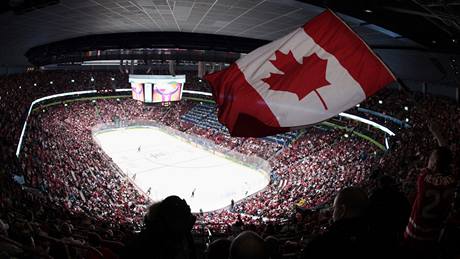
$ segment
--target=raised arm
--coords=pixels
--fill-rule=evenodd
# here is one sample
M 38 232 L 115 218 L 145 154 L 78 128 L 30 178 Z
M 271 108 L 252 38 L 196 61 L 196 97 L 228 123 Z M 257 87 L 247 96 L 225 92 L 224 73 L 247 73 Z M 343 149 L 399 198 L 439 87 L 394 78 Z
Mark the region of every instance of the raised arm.
M 436 122 L 430 120 L 429 122 L 428 120 L 428 127 L 430 131 L 434 137 L 437 141 L 439 146 L 442 147 L 447 147 L 448 145 L 447 140 L 444 135 L 443 135 L 439 126 Z

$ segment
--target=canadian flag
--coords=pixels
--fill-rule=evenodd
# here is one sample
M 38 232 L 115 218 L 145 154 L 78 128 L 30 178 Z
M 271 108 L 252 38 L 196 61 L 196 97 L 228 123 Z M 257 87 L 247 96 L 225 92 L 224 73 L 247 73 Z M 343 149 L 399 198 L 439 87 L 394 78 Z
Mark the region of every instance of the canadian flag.
M 295 127 L 314 124 L 330 118 L 354 106 L 375 93 L 385 86 L 397 80 L 387 67 L 357 35 L 338 17 L 331 10 L 327 10 L 308 22 L 302 27 L 279 39 L 257 49 L 238 60 L 227 69 L 206 75 L 205 78 L 213 89 L 213 96 L 217 104 L 219 121 L 227 127 L 232 136 L 243 136 L 260 137 L 287 131 Z

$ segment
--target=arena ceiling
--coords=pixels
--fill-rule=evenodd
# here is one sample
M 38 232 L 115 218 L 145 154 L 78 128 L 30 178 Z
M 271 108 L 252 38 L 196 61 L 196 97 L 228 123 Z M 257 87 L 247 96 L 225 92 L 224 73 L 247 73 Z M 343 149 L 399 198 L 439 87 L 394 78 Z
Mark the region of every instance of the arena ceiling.
M 418 14 L 411 15 L 401 11 L 406 10 L 421 12 L 413 6 L 401 6 L 403 2 L 416 2 L 416 0 L 387 0 L 375 1 L 354 0 L 352 5 L 345 5 L 343 0 L 220 0 L 31 0 L 27 2 L 54 2 L 51 5 L 25 12 L 12 9 L 6 2 L 20 2 L 24 0 L 13 0 L 0 3 L 0 65 L 26 65 L 28 61 L 24 54 L 31 48 L 65 40 L 70 43 L 78 41 L 67 40 L 74 38 L 82 39 L 97 35 L 153 32 L 157 34 L 163 32 L 203 34 L 197 38 L 203 39 L 209 34 L 208 42 L 225 41 L 227 45 L 237 46 L 247 39 L 253 39 L 254 46 L 258 44 L 276 39 L 302 25 L 311 18 L 323 11 L 325 7 L 330 7 L 334 10 L 340 12 L 345 21 L 374 49 L 390 50 L 394 49 L 429 50 L 431 41 L 439 44 L 455 36 L 455 32 L 446 33 L 448 26 L 439 28 L 439 21 L 432 22 L 434 14 L 427 18 Z M 443 49 L 450 51 L 459 50 L 453 44 L 442 44 Z M 123 42 L 135 42 L 137 37 L 123 38 Z M 187 36 L 176 39 L 183 42 L 187 41 Z M 233 36 L 241 38 L 224 38 L 229 36 Z M 391 30 L 383 28 L 387 25 Z M 410 39 L 416 39 L 417 43 Z

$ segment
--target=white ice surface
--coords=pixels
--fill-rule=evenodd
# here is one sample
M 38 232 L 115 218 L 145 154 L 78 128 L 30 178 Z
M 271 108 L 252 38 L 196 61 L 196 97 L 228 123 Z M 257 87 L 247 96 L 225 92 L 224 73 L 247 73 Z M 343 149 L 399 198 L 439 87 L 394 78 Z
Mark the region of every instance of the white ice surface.
M 205 212 L 222 208 L 229 205 L 232 198 L 236 201 L 241 199 L 264 188 L 268 183 L 268 179 L 263 173 L 216 155 L 187 143 L 179 138 L 170 135 L 157 128 L 122 128 L 98 133 L 95 137 L 98 143 L 120 168 L 126 174 L 132 179 L 135 173 L 135 182 L 145 193 L 151 186 L 151 197 L 153 201 L 158 201 L 170 195 L 176 195 L 185 199 L 191 208 L 192 212 L 197 212 L 201 209 Z M 194 198 L 190 196 L 195 188 Z

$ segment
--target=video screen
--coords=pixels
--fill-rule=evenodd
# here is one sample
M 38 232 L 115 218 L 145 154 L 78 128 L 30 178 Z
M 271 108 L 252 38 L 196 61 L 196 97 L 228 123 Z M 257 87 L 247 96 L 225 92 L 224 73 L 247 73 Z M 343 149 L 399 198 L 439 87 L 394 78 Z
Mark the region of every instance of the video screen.
M 183 84 L 178 82 L 174 80 L 170 80 L 172 81 L 158 83 L 154 85 L 153 102 L 161 102 L 178 101 L 181 99 L 182 89 Z
M 178 75 L 174 76 L 168 75 L 130 75 L 129 80 L 132 90 L 133 99 L 148 103 L 167 102 L 179 101 L 182 97 L 182 92 L 184 83 L 186 79 L 185 75 Z
M 140 83 L 131 83 L 131 86 L 133 99 L 138 100 L 144 102 L 144 84 Z

